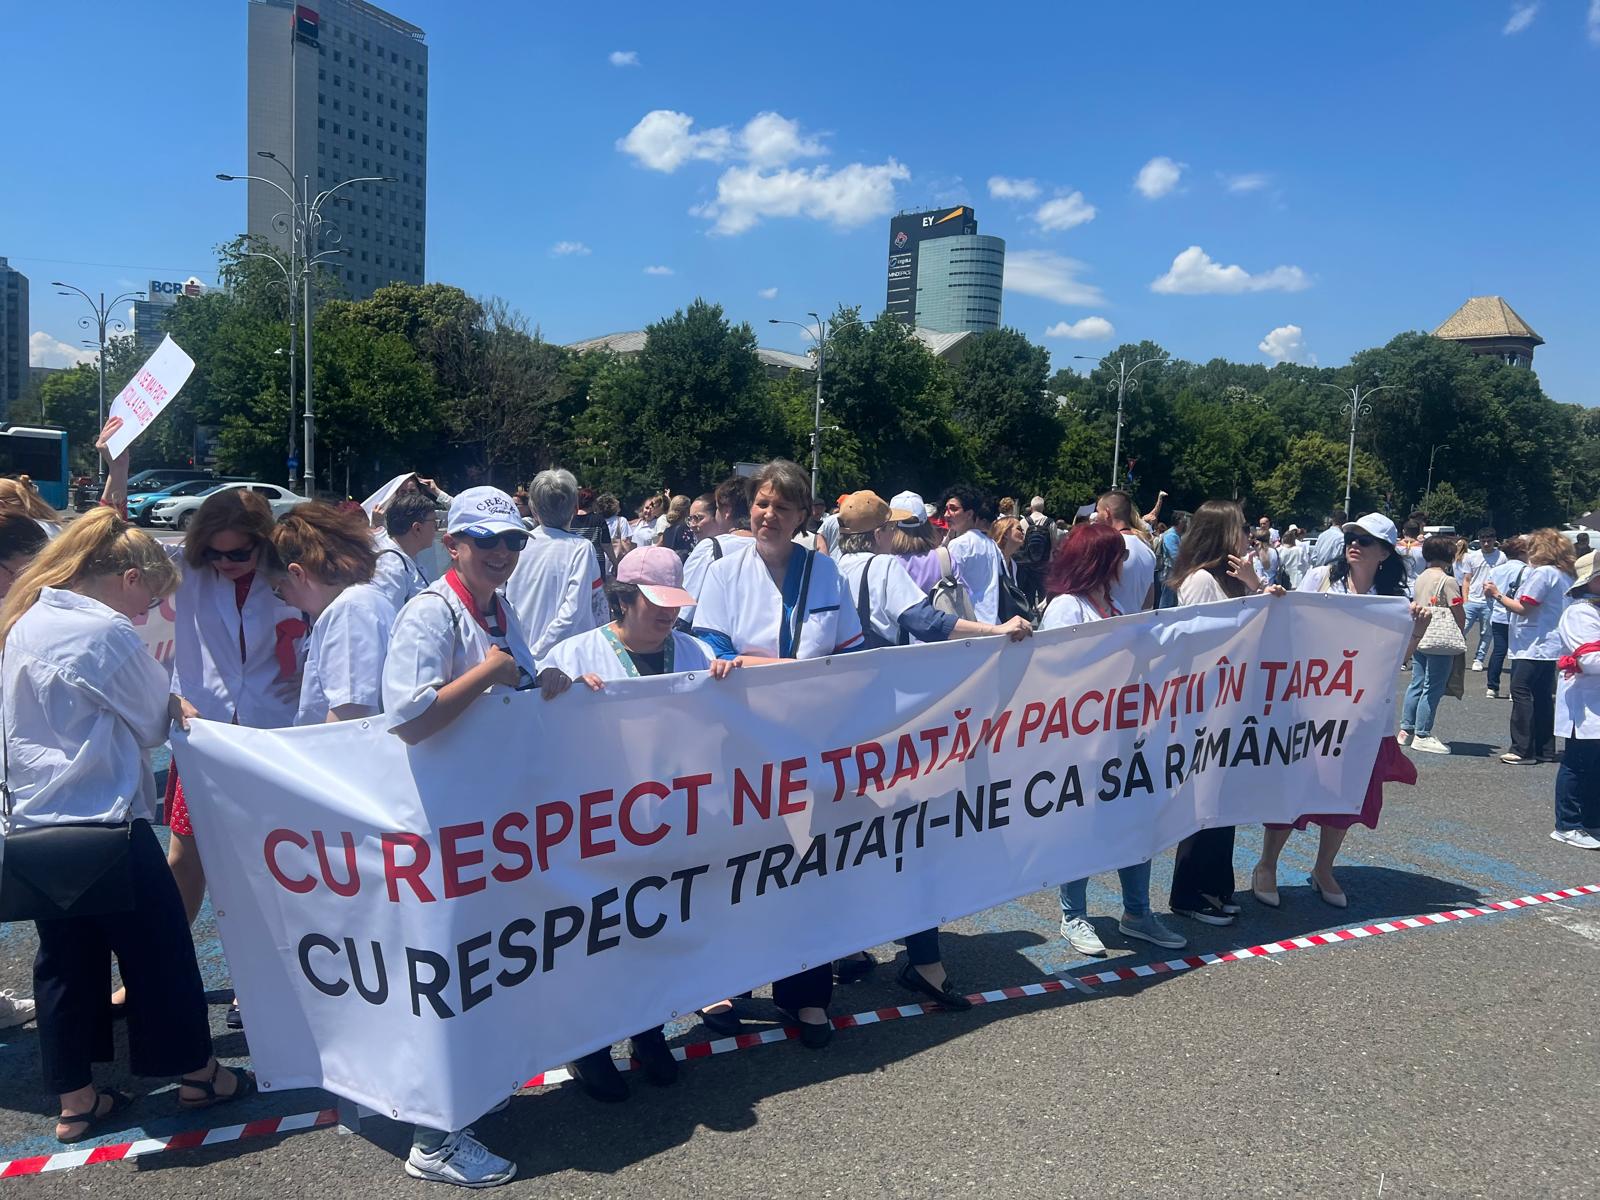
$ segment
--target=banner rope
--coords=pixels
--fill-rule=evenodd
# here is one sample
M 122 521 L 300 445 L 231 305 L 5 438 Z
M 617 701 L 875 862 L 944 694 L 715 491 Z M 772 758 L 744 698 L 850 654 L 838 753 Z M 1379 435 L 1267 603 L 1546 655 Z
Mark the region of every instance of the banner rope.
M 1209 953 L 1101 971 L 991 990 L 967 996 L 976 1006 L 1055 993 L 1081 992 L 1107 985 L 1356 940 L 1600 894 L 1600 884 L 1587 884 L 1501 901 L 1290 938 L 1217 954 Z M 122 1161 L 162 1152 L 198 1148 L 334 1125 L 339 1119 L 335 1108 L 209 1129 L 192 1130 L 158 1138 L 0 1161 L 0 1179 L 72 1169 L 97 1163 Z M 681 1046 L 671 1052 L 680 1061 L 691 1061 L 799 1037 L 797 1026 L 780 1027 Z M 929 1002 L 883 1008 L 832 1018 L 832 1024 L 838 1031 L 943 1011 Z M 538 1074 L 524 1084 L 525 1089 L 559 1084 L 573 1078 L 565 1066 Z M 637 1069 L 637 1063 L 624 1059 L 617 1063 L 622 1071 Z

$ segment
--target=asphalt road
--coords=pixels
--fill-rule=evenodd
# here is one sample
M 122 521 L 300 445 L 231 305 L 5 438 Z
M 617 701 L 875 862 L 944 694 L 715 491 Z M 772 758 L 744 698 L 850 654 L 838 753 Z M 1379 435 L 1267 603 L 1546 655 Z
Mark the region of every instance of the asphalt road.
M 605 1197 L 1188 1196 L 1593 1197 L 1600 1158 L 1591 1127 L 1600 1058 L 1593 1013 L 1600 1011 L 1600 895 L 1089 990 L 1078 989 L 841 1031 L 822 1054 L 780 1043 L 692 1062 L 671 1090 L 635 1081 L 628 1104 L 598 1105 L 569 1084 L 518 1095 L 506 1112 L 476 1123 L 485 1142 L 518 1161 L 521 1177 L 499 1195 Z M 1509 703 L 1486 700 L 1477 674 L 1465 703 L 1447 701 L 1436 731 L 1457 749 L 1451 757 L 1419 756 L 1420 786 L 1392 789 L 1378 831 L 1353 830 L 1339 870 L 1352 907 L 1336 913 L 1304 886 L 1313 836 L 1296 835 L 1284 857 L 1281 911 L 1247 905 L 1239 925 L 1220 931 L 1177 919 L 1196 952 L 1217 952 L 1308 933 L 1600 881 L 1600 857 L 1550 841 L 1553 767 L 1505 768 L 1490 756 L 1505 743 Z M 408 1130 L 370 1119 L 357 1136 L 319 1128 L 5 1181 L 7 1197 L 309 1196 L 384 1197 L 442 1194 L 400 1173 Z M 948 927 L 944 955 L 954 977 L 973 991 L 1096 972 L 1059 940 L 1054 892 L 1040 892 Z M 32 1028 L 0 1034 L 0 1160 L 55 1151 Z M 272 1095 L 204 1122 L 178 1116 L 170 1089 L 144 1095 L 108 1143 L 315 1110 L 331 1102 L 318 1091 Z M 893 981 L 895 946 L 877 947 L 877 973 L 836 993 L 836 1014 L 910 1002 Z M 221 1054 L 242 1062 L 243 1037 L 224 1032 L 226 970 L 208 920 L 198 931 Z M 1115 933 L 1115 875 L 1093 884 L 1089 901 L 1116 963 L 1131 965 L 1174 955 L 1132 948 Z M 0 986 L 28 990 L 32 927 L 8 927 L 0 939 Z M 1259 837 L 1241 829 L 1237 866 L 1244 883 Z M 1153 896 L 1164 900 L 1171 855 L 1157 860 Z M 678 1026 L 674 1044 L 704 1039 L 694 1026 Z

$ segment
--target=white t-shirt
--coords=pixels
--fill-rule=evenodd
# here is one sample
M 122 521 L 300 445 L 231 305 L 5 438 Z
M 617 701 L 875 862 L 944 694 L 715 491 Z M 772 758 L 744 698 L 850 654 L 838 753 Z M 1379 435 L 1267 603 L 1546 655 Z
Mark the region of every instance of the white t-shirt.
M 540 667 L 558 667 L 574 680 L 585 674 L 593 674 L 606 681 L 620 680 L 633 677 L 615 650 L 604 628 L 596 628 L 562 642 L 553 648 L 547 658 L 541 661 Z M 701 640 L 675 630 L 670 637 L 674 655 L 673 673 L 706 670 L 714 659 L 711 650 Z
M 820 524 L 818 532 L 826 542 L 828 554 L 837 562 L 843 561 L 839 550 L 839 543 L 841 539 L 841 530 L 838 515 L 830 513 L 824 516 Z
M 1039 628 L 1040 632 L 1053 629 L 1071 627 L 1104 619 L 1109 616 L 1121 615 L 1113 601 L 1113 612 L 1102 615 L 1085 596 L 1062 594 L 1051 599 L 1045 610 Z
M 357 704 L 381 713 L 383 666 L 391 631 L 397 612 L 386 593 L 371 582 L 346 587 L 317 618 L 310 632 L 295 725 L 300 726 L 324 723 L 331 709 Z
M 607 518 L 607 524 L 613 543 L 625 543 L 631 541 L 631 523 L 619 514 L 618 516 Z
M 1523 561 L 1509 559 L 1490 569 L 1488 577 L 1502 594 L 1515 597 L 1520 587 L 1520 579 L 1528 568 Z M 1495 624 L 1509 624 L 1511 617 L 1509 610 L 1502 604 L 1494 603 L 1491 613 L 1491 622 Z
M 1512 660 L 1556 660 L 1563 654 L 1560 641 L 1559 626 L 1566 600 L 1565 593 L 1576 581 L 1553 565 L 1529 566 L 1523 577 L 1516 599 L 1524 602 L 1533 601 L 1525 614 L 1511 613 L 1509 633 L 1509 652 Z
M 997 545 L 990 536 L 974 528 L 945 543 L 971 595 L 976 621 L 995 625 L 999 620 L 999 579 L 1003 564 L 1003 557 Z
M 1120 613 L 1135 613 L 1143 610 L 1154 581 L 1156 565 L 1155 554 L 1138 535 L 1129 531 L 1121 531 L 1126 549 L 1119 579 L 1112 586 L 1112 599 Z
M 439 689 L 485 659 L 492 645 L 499 644 L 509 651 L 531 681 L 537 674 L 536 662 L 529 650 L 513 607 L 500 598 L 498 607 L 505 622 L 503 635 L 494 638 L 455 593 L 447 577 L 434 582 L 401 610 L 394 623 L 384 664 L 382 694 L 384 711 L 394 716 L 398 725 L 411 721 L 431 707 Z
M 628 535 L 628 539 L 637 548 L 653 545 L 658 540 L 659 530 L 655 521 L 641 519 L 631 524 Z
M 1485 600 L 1483 585 L 1489 578 L 1489 571 L 1507 560 L 1502 551 L 1497 549 L 1489 553 L 1479 550 L 1469 551 L 1463 562 L 1464 570 L 1471 575 L 1470 589 L 1465 599 L 1471 603 L 1477 603 Z
M 684 590 L 698 598 L 704 583 L 706 573 L 714 562 L 726 557 L 744 553 L 754 546 L 755 538 L 746 531 L 725 533 L 696 542 L 684 564 Z M 692 627 L 695 611 L 695 606 L 685 606 L 680 609 L 679 620 Z
M 1569 679 L 1563 675 L 1558 680 L 1556 704 L 1555 734 L 1564 738 L 1600 739 L 1600 653 L 1589 652 L 1580 657 L 1578 674 Z M 1585 598 L 1571 601 L 1560 619 L 1558 628 L 1562 654 L 1574 654 L 1579 646 L 1600 641 L 1600 605 Z
M 1311 554 L 1311 566 L 1327 566 L 1337 562 L 1344 553 L 1346 540 L 1342 525 L 1331 525 L 1316 538 Z
M 1297 588 L 1304 576 L 1309 564 L 1310 547 L 1306 543 L 1297 541 L 1294 545 L 1279 548 L 1280 563 L 1289 581 L 1290 588 Z
M 872 631 L 891 644 L 900 643 L 902 634 L 899 618 L 903 613 L 925 602 L 927 598 L 900 561 L 892 555 L 857 552 L 839 559 L 840 571 L 847 594 L 846 602 L 859 612 L 858 602 L 864 572 L 867 583 L 868 616 Z
M 1223 587 L 1209 571 L 1197 570 L 1187 575 L 1176 591 L 1179 605 L 1205 604 L 1234 598 L 1229 596 Z

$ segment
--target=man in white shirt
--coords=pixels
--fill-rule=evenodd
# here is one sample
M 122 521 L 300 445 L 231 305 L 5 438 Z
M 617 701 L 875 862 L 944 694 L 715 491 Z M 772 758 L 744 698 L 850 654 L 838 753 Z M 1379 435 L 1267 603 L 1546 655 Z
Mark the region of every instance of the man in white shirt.
M 1269 516 L 1261 516 L 1257 523 L 1257 531 L 1267 533 L 1271 547 L 1277 547 L 1281 539 L 1279 530 L 1272 526 Z
M 1482 672 L 1491 640 L 1489 628 L 1490 603 L 1484 592 L 1484 586 L 1492 569 L 1506 561 L 1506 556 L 1500 549 L 1496 530 L 1487 527 L 1478 531 L 1479 548 L 1468 552 L 1463 563 L 1464 572 L 1463 585 L 1465 603 L 1463 636 L 1478 626 L 1479 638 L 1471 669 Z
M 987 530 L 997 514 L 995 501 L 963 485 L 948 490 L 944 498 L 944 513 L 948 528 L 948 538 L 945 544 L 956 568 L 971 594 L 975 620 L 996 625 L 999 621 L 999 579 L 1004 566 L 1003 557 Z
M 384 526 L 373 534 L 378 556 L 372 584 L 387 597 L 397 612 L 409 600 L 428 586 L 430 581 L 417 561 L 418 557 L 433 545 L 438 531 L 438 517 L 433 496 L 414 487 L 397 492 L 382 511 Z
M 1335 509 L 1330 515 L 1328 527 L 1318 536 L 1312 550 L 1311 567 L 1327 566 L 1337 562 L 1343 556 L 1345 548 L 1345 539 L 1344 526 L 1350 520 L 1343 509 Z
M 1097 517 L 1119 531 L 1125 543 L 1125 554 L 1120 577 L 1111 590 L 1112 600 L 1119 612 L 1124 614 L 1147 610 L 1153 606 L 1156 559 L 1154 552 L 1132 526 L 1133 508 L 1131 496 L 1126 491 L 1114 490 L 1100 496 L 1096 505 Z
M 569 470 L 542 471 L 529 487 L 529 499 L 541 526 L 532 532 L 504 591 L 515 612 L 535 659 L 541 661 L 552 647 L 569 637 L 609 623 L 610 613 L 598 560 L 591 542 L 567 528 L 576 510 L 577 482 Z

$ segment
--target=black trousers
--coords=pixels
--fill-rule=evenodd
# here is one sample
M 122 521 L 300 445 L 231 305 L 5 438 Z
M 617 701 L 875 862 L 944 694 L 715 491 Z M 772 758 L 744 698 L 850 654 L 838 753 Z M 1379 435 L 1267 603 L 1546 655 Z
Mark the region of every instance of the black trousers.
M 833 964 L 830 960 L 774 982 L 772 986 L 773 1001 L 779 1007 L 797 1013 L 803 1007 L 816 1007 L 826 1009 L 830 1002 L 834 985 Z
M 1169 907 L 1175 909 L 1191 909 L 1203 906 L 1203 896 L 1210 896 L 1225 902 L 1232 902 L 1234 889 L 1233 863 L 1235 826 L 1203 829 L 1181 841 L 1175 849 L 1174 868 L 1170 892 Z
M 1499 692 L 1501 677 L 1508 649 L 1509 624 L 1499 623 L 1490 625 L 1491 646 L 1486 667 L 1486 681 L 1487 689 Z
M 38 938 L 34 984 L 43 1075 L 50 1092 L 70 1093 L 93 1083 L 92 1063 L 110 1061 L 114 1052 L 111 1004 L 111 956 L 115 954 L 128 990 L 127 1015 L 131 1070 L 137 1075 L 171 1077 L 200 1070 L 211 1057 L 212 1046 L 204 991 L 184 906 L 159 843 L 146 821 L 135 821 L 129 838 L 134 907 L 123 913 L 35 922 Z
M 1514 753 L 1525 758 L 1554 758 L 1556 747 L 1554 733 L 1554 710 L 1558 662 L 1551 660 L 1517 659 L 1512 661 L 1511 676 L 1512 710 L 1510 720 L 1511 747 Z

